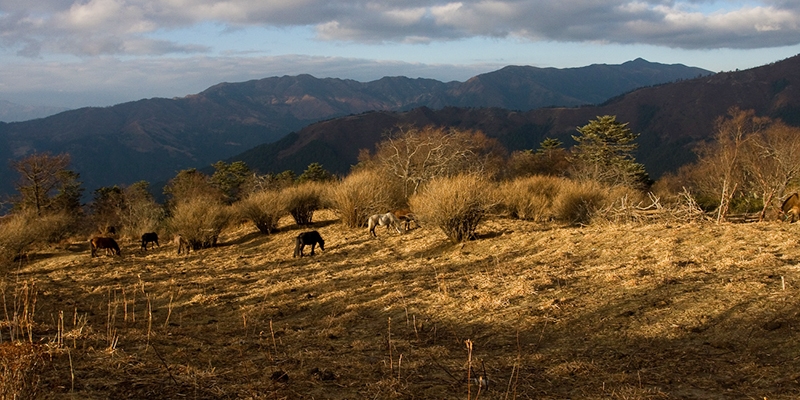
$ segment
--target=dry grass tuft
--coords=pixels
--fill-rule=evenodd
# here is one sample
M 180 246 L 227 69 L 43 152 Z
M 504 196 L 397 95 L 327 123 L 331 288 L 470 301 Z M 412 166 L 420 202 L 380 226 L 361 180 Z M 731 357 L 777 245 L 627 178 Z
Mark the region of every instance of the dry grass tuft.
M 284 200 L 286 209 L 298 225 L 308 225 L 312 223 L 313 215 L 315 211 L 324 207 L 326 203 L 328 184 L 319 182 L 307 182 L 284 189 L 281 193 Z
M 469 174 L 452 177 L 436 178 L 423 187 L 421 191 L 409 199 L 410 205 L 417 215 L 424 221 L 440 228 L 452 242 L 457 243 L 475 238 L 475 232 L 486 213 L 494 204 L 491 184 L 482 176 Z
M 190 246 L 194 249 L 206 248 L 215 246 L 222 231 L 230 222 L 232 214 L 230 207 L 225 205 L 221 202 L 207 197 L 196 197 L 181 202 L 176 205 L 169 222 L 172 232 L 180 235 L 187 240 Z
M 271 190 L 266 190 L 251 194 L 246 198 L 237 204 L 239 215 L 244 218 L 249 219 L 261 233 L 269 234 L 276 230 L 278 226 L 278 222 L 287 212 L 284 198 L 280 192 Z
M 361 170 L 352 173 L 334 187 L 331 191 L 331 199 L 333 207 L 337 210 L 343 223 L 350 228 L 364 227 L 370 215 L 384 213 L 395 207 L 398 189 L 392 185 L 388 184 L 384 176 L 376 170 Z
M 496 197 L 501 203 L 503 209 L 513 218 L 517 218 L 539 222 L 549 221 L 555 218 L 554 201 L 562 189 L 569 181 L 565 178 L 550 176 L 530 176 L 500 183 Z
M 0 225 L 0 265 L 11 262 L 15 259 L 22 256 L 36 245 L 55 243 L 62 241 L 69 235 L 74 223 L 74 218 L 67 214 L 48 214 L 41 216 L 33 214 L 17 213 L 5 218 Z
M 607 194 L 605 188 L 601 185 L 592 181 L 567 181 L 562 187 L 557 197 L 554 202 L 553 207 L 556 219 L 575 225 L 586 225 L 590 223 L 597 210 L 603 207 Z

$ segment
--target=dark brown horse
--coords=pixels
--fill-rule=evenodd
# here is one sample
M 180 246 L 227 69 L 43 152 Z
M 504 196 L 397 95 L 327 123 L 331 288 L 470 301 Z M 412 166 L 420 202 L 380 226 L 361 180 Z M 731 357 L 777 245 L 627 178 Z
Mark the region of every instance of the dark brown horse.
M 159 241 L 158 240 L 158 236 L 156 232 L 150 232 L 143 234 L 141 238 L 142 245 L 142 249 L 146 251 L 147 249 L 147 245 L 150 243 L 155 243 L 156 246 L 160 247 Z
M 97 257 L 97 249 L 105 249 L 107 255 L 110 249 L 113 255 L 121 256 L 120 248 L 117 243 L 113 238 L 99 237 L 95 237 L 90 240 L 91 252 L 91 258 Z
M 310 255 L 314 255 L 315 244 L 316 246 L 318 244 L 321 251 L 324 251 L 324 241 L 321 236 L 317 231 L 307 231 L 309 232 L 304 232 L 298 235 L 295 240 L 295 248 L 294 252 L 293 257 L 303 257 L 303 250 L 306 245 L 311 245 L 311 251 Z
M 412 222 L 415 224 L 415 228 L 419 228 L 420 226 L 415 214 L 411 210 L 407 209 L 400 209 L 392 211 L 392 212 L 399 220 L 403 222 L 404 226 L 404 230 L 406 231 L 410 230 L 410 225 Z
M 784 219 L 789 218 L 789 222 L 791 223 L 800 218 L 800 197 L 798 193 L 794 193 L 787 197 L 784 201 L 781 207 Z

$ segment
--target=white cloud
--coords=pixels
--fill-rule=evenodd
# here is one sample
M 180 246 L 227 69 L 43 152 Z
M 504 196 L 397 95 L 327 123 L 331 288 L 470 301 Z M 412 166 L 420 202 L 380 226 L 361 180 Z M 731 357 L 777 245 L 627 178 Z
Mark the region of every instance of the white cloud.
M 535 41 L 633 43 L 692 49 L 703 48 L 760 48 L 800 44 L 800 2 L 795 0 L 727 1 L 665 0 L 575 0 L 568 1 L 528 0 L 412 0 L 401 2 L 384 2 L 376 0 L 76 0 L 38 0 L 34 2 L 17 0 L 0 2 L 0 48 L 11 49 L 27 56 L 55 53 L 80 55 L 123 54 L 205 51 L 203 44 L 176 40 L 171 44 L 148 42 L 148 34 L 191 27 L 195 24 L 214 23 L 234 29 L 249 26 L 314 26 L 319 40 L 364 43 L 403 43 L 444 41 L 474 37 L 522 37 Z

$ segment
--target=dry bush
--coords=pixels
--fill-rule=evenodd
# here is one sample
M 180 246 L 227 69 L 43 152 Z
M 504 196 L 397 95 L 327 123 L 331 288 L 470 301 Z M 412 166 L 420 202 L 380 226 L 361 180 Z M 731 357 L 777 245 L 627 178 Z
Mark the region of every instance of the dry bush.
M 253 222 L 257 229 L 264 234 L 269 234 L 277 230 L 278 220 L 286 214 L 286 208 L 284 198 L 281 193 L 273 190 L 266 190 L 253 193 L 239 203 L 238 204 L 238 212 L 241 217 L 248 219 Z
M 35 399 L 39 388 L 40 374 L 44 366 L 43 350 L 40 345 L 13 341 L 0 344 L 0 399 Z
M 20 213 L 9 216 L 0 226 L 0 264 L 12 261 L 37 244 L 59 243 L 71 234 L 75 223 L 75 218 L 67 213 L 46 214 L 41 216 L 30 213 Z
M 232 215 L 230 208 L 217 199 L 201 196 L 178 202 L 175 207 L 170 222 L 170 227 L 173 233 L 179 234 L 188 241 L 190 245 L 194 250 L 215 246 L 220 233 L 229 223 Z
M 342 222 L 347 226 L 353 228 L 365 226 L 369 216 L 378 213 L 384 213 L 399 205 L 398 199 L 402 198 L 401 191 L 396 185 L 388 184 L 386 178 L 376 170 L 366 169 L 353 172 L 331 190 L 331 199 L 333 207 L 337 210 L 341 217 Z
M 7 263 L 12 261 L 21 254 L 38 239 L 38 232 L 30 223 L 29 218 L 24 214 L 20 213 L 9 216 L 0 226 L 0 263 Z
M 163 225 L 165 217 L 165 211 L 163 207 L 154 202 L 138 202 L 129 204 L 121 218 L 122 225 L 120 234 L 131 239 L 136 240 L 145 232 L 156 232 Z
M 325 207 L 327 187 L 325 183 L 317 182 L 308 182 L 299 185 L 286 188 L 281 193 L 284 199 L 286 209 L 298 225 L 307 225 L 312 223 L 313 212 Z
M 549 221 L 555 216 L 553 204 L 563 185 L 567 184 L 567 179 L 558 177 L 537 175 L 513 180 L 502 183 L 498 188 L 496 197 L 501 200 L 501 205 L 511 217 L 539 222 Z
M 409 199 L 410 206 L 420 218 L 428 223 L 439 227 L 451 241 L 456 243 L 466 241 L 474 238 L 476 230 L 487 210 L 494 205 L 491 185 L 483 176 L 473 174 L 450 177 L 435 178 Z
M 590 181 L 568 181 L 562 188 L 553 205 L 556 218 L 561 221 L 576 225 L 589 224 L 597 210 L 603 207 L 606 199 L 606 191 L 603 186 L 596 182 Z

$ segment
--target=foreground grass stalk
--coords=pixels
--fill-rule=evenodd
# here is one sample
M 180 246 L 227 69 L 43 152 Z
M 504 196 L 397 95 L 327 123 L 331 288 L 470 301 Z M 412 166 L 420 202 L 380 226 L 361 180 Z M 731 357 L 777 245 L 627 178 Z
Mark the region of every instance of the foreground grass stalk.
M 473 342 L 468 338 L 465 342 L 468 352 L 467 380 L 468 396 L 467 400 L 471 400 L 471 382 L 472 360 L 472 356 Z

